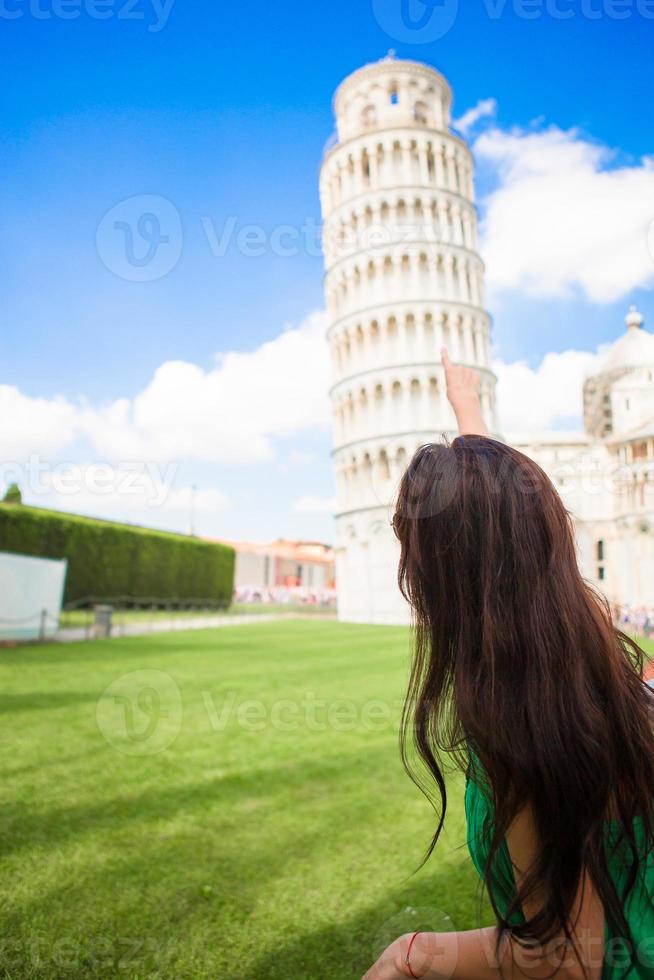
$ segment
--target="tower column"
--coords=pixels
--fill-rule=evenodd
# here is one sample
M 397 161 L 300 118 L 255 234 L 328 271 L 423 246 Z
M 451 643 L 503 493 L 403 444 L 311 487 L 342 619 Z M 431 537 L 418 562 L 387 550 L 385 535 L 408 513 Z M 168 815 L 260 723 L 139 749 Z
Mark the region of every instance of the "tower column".
M 428 185 L 429 183 L 428 156 L 426 143 L 421 141 L 418 145 L 418 154 L 420 178 L 421 184 Z

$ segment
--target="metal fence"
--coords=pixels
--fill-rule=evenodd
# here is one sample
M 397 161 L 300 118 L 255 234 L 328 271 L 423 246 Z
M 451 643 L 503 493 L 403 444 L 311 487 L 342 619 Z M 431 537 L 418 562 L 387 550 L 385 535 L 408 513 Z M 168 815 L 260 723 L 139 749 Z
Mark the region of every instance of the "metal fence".
M 54 634 L 58 627 L 58 619 L 50 614 L 47 609 L 42 609 L 30 615 L 21 617 L 0 617 L 0 642 L 8 643 L 35 640 L 35 639 L 43 641 Z
M 44 609 L 35 611 L 31 616 L 13 620 L 0 618 L 0 643 L 39 642 L 55 640 L 88 640 L 226 625 L 290 616 L 307 615 L 332 618 L 336 608 L 302 603 L 285 603 L 253 602 L 229 604 L 219 600 L 202 598 L 172 598 L 121 596 L 86 596 L 65 605 L 58 618 Z
M 110 597 L 87 596 L 65 605 L 59 619 L 59 634 L 81 634 L 88 639 L 148 632 L 163 629 L 182 628 L 192 620 L 226 615 L 229 604 L 224 601 L 202 597 L 188 598 L 135 597 L 122 595 Z
M 171 629 L 181 625 L 193 618 L 225 615 L 230 605 L 224 601 L 206 598 L 175 598 L 116 596 L 112 597 L 86 596 L 65 605 L 58 617 L 46 609 L 36 610 L 30 616 L 16 617 L 0 617 L 0 641 L 6 643 L 44 641 L 56 638 L 97 638 L 112 635 L 125 635 L 138 625 L 140 632 L 147 632 L 149 627 L 162 626 L 164 620 Z M 74 634 L 69 637 L 64 634 Z

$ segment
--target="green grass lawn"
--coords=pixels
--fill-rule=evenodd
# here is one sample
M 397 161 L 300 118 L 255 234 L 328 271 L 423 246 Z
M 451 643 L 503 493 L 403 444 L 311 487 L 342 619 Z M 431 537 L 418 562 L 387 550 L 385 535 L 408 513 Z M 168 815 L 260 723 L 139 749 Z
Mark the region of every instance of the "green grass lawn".
M 635 637 L 636 641 L 643 650 L 650 660 L 654 655 L 654 639 L 646 639 L 642 637 Z
M 309 980 L 359 978 L 381 944 L 414 927 L 439 927 L 446 912 L 458 929 L 489 921 L 465 849 L 460 776 L 452 776 L 447 830 L 427 867 L 413 875 L 432 831 L 432 810 L 401 769 L 397 748 L 397 719 L 408 667 L 408 631 L 398 628 L 347 626 L 331 622 L 294 621 L 62 646 L 29 647 L 0 652 L 2 717 L 0 975 L 7 978 L 116 977 Z

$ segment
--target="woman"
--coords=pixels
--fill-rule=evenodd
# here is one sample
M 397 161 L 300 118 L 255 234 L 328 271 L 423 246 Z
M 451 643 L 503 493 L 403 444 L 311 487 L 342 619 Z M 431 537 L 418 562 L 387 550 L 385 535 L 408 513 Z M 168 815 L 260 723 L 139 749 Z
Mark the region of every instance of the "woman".
M 407 731 L 411 728 L 421 770 L 413 776 L 424 787 L 424 776 L 437 784 L 440 817 L 429 853 L 438 839 L 445 815 L 446 788 L 439 756 L 444 751 L 465 770 L 469 850 L 488 892 L 498 925 L 466 932 L 409 934 L 392 943 L 363 980 L 526 978 L 654 978 L 654 742 L 648 690 L 642 679 L 642 653 L 636 644 L 612 625 L 608 605 L 580 578 L 569 516 L 549 479 L 533 461 L 489 436 L 480 411 L 478 375 L 470 369 L 452 365 L 443 350 L 448 395 L 461 433 L 451 446 L 432 444 L 418 450 L 402 478 L 393 525 L 401 545 L 399 583 L 414 612 L 416 648 L 403 725 L 403 756 L 408 767 Z

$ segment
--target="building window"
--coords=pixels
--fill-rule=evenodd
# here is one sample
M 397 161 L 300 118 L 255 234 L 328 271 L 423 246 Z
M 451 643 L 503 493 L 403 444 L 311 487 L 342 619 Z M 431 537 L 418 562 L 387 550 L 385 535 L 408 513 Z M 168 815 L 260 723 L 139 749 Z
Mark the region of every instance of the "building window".
M 397 88 L 393 87 L 390 91 L 389 97 L 390 99 L 390 104 L 394 105 L 398 104 L 399 100 Z
M 415 104 L 413 112 L 414 118 L 415 121 L 421 124 L 427 124 L 427 106 L 423 103 L 419 102 Z
M 605 544 L 603 539 L 597 540 L 596 549 L 596 557 L 598 562 L 604 561 L 605 555 Z
M 599 566 L 597 570 L 597 576 L 598 580 L 603 581 L 605 577 L 605 571 L 604 566 Z
M 625 410 L 629 411 L 630 403 L 629 404 L 629 399 L 626 399 L 625 402 Z
M 264 559 L 264 573 L 263 577 L 265 587 L 270 585 L 269 577 L 270 571 L 270 558 L 267 554 Z

